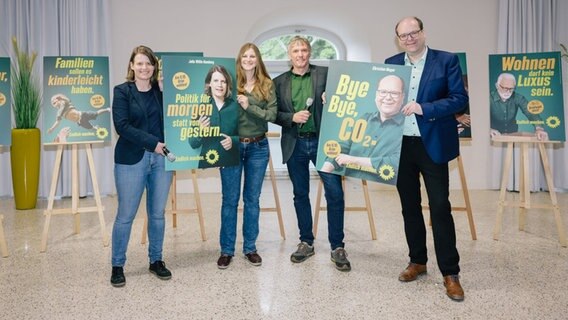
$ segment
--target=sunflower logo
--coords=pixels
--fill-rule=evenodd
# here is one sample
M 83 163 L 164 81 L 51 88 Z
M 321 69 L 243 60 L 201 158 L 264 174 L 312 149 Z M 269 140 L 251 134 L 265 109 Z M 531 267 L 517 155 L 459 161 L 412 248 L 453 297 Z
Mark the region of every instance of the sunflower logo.
M 390 180 L 394 178 L 395 174 L 394 168 L 390 165 L 382 165 L 378 170 L 379 175 L 381 178 L 382 179 L 386 181 Z
M 108 131 L 107 129 L 103 127 L 98 127 L 96 131 L 96 135 L 99 139 L 103 140 L 104 139 L 108 136 Z
M 556 116 L 551 116 L 546 119 L 546 124 L 551 128 L 557 128 L 560 124 L 560 119 Z
M 205 156 L 205 160 L 210 164 L 212 165 L 216 163 L 219 159 L 219 154 L 216 150 L 212 149 L 208 151 Z

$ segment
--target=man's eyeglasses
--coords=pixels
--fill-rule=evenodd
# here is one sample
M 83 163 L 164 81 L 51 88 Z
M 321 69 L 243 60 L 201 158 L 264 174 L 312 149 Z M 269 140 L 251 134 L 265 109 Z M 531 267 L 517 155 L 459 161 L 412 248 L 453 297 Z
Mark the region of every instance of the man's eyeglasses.
M 401 41 L 405 41 L 410 38 L 410 39 L 414 39 L 417 38 L 418 34 L 423 30 L 421 29 L 419 30 L 418 30 L 407 33 L 397 35 L 398 37 Z
M 501 90 L 507 92 L 513 92 L 515 89 L 515 87 L 504 87 L 500 84 L 498 85 Z
M 387 97 L 385 96 L 390 95 L 391 98 L 396 99 L 397 99 L 401 96 L 402 92 L 396 91 L 378 90 L 377 91 L 377 95 L 382 98 Z

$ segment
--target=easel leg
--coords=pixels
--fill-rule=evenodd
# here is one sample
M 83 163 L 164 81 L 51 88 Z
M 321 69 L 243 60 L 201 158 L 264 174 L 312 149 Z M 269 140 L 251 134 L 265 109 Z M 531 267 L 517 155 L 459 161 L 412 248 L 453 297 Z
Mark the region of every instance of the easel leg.
M 286 240 L 285 232 L 282 215 L 282 212 L 279 199 L 278 189 L 277 187 L 275 174 L 273 164 L 271 156 L 269 156 L 269 171 L 275 202 L 275 207 L 277 215 L 279 226 L 280 232 L 282 239 Z
M 191 174 L 192 172 L 192 179 L 194 191 L 194 197 L 196 204 L 197 212 L 199 220 L 200 225 L 200 229 L 202 240 L 202 241 L 206 241 L 207 239 L 205 231 L 203 212 L 200 198 L 200 194 L 198 184 L 197 177 L 197 173 L 195 169 L 192 169 Z
M 43 230 L 42 237 L 40 252 L 45 252 L 47 247 L 47 241 L 50 222 L 51 217 L 53 210 L 55 195 L 57 187 L 57 183 L 62 160 L 62 156 L 64 145 L 58 145 L 53 172 L 49 195 L 47 208 L 44 213 L 46 217 Z
M 318 228 L 319 218 L 321 207 L 321 201 L 323 185 L 323 182 L 319 178 L 318 189 L 316 199 L 315 209 L 313 223 L 313 234 L 315 239 L 317 236 L 317 232 Z
M 473 217 L 472 210 L 467 183 L 465 176 L 465 172 L 461 156 L 458 156 L 457 158 L 459 174 L 460 174 L 460 178 L 463 194 L 468 221 L 472 240 L 477 240 L 475 224 Z
M 369 195 L 367 181 L 365 180 L 361 180 L 363 188 L 363 192 L 365 201 L 366 209 L 368 216 L 369 223 L 372 240 L 376 240 L 377 238 L 375 224 L 370 200 Z
M 170 196 L 171 195 L 172 216 L 172 224 L 173 228 L 177 228 L 177 175 L 175 170 L 173 173 Z
M 87 158 L 93 186 L 94 197 L 96 204 L 99 220 L 101 228 L 101 233 L 103 241 L 103 244 L 106 248 L 109 244 L 109 239 L 108 235 L 106 231 L 106 225 L 104 217 L 103 207 L 100 195 L 99 186 L 94 163 L 94 159 L 92 151 L 92 145 L 88 144 L 86 147 Z
M 143 225 L 141 241 L 141 244 L 145 244 L 147 239 L 147 235 L 148 221 L 147 216 L 145 216 Z
M 80 213 L 78 212 L 79 196 L 79 179 L 78 170 L 79 172 L 78 163 L 78 145 L 73 143 L 72 148 L 72 207 L 72 213 L 74 216 L 75 224 L 74 229 L 76 234 L 80 234 Z
M 560 244 L 564 247 L 567 247 L 567 243 L 562 216 L 561 216 L 554 187 L 553 178 L 550 166 L 544 145 L 545 144 L 539 143 L 538 145 L 540 154 L 542 161 L 546 179 L 553 210 L 554 212 Z
M 530 181 L 529 164 L 529 143 L 525 142 L 521 142 L 521 159 L 520 182 L 520 198 L 519 221 L 519 230 L 522 231 L 525 229 L 526 221 L 526 211 L 530 206 L 530 186 L 529 179 Z
M 502 225 L 503 218 L 503 214 L 505 203 L 506 191 L 506 187 L 508 180 L 508 176 L 512 160 L 513 150 L 513 142 L 507 142 L 507 147 L 505 163 L 503 168 L 500 191 L 498 209 L 496 217 L 496 221 L 494 229 L 493 236 L 494 240 L 498 240 Z
M 9 256 L 9 252 L 7 247 L 7 243 L 6 243 L 3 225 L 3 219 L 4 219 L 3 215 L 0 215 L 0 252 L 2 255 L 2 257 L 7 257 Z

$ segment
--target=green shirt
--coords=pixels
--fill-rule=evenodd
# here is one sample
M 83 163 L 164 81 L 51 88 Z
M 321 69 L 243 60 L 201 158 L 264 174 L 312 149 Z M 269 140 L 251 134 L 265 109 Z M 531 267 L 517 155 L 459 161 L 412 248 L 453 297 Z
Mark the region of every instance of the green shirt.
M 346 167 L 339 166 L 332 158 L 326 159 L 333 164 L 336 169 L 331 173 L 342 174 L 361 179 L 395 185 L 397 178 L 400 155 L 400 151 L 405 118 L 403 114 L 399 113 L 393 117 L 384 121 L 381 120 L 379 112 L 365 114 L 359 119 L 364 119 L 367 123 L 367 128 L 365 132 L 365 139 L 359 142 L 348 141 L 340 142 L 341 153 L 361 157 L 367 157 L 371 160 L 372 167 L 368 168 Z
M 291 83 L 292 101 L 294 108 L 296 112 L 301 111 L 306 109 L 306 100 L 313 97 L 312 82 L 311 75 L 309 71 L 302 75 L 298 75 L 291 72 Z M 311 132 L 316 132 L 314 121 L 312 115 L 310 115 L 309 119 L 302 127 L 298 127 L 298 132 L 304 133 Z M 309 111 L 313 114 L 313 110 Z
M 220 127 L 220 132 L 231 137 L 232 143 L 232 148 L 228 150 L 224 149 L 220 142 L 225 137 L 221 136 L 197 137 L 191 137 L 187 140 L 193 149 L 200 149 L 200 153 L 199 168 L 205 168 L 231 166 L 239 164 L 239 151 L 238 120 L 242 110 L 239 104 L 231 98 L 226 99 L 221 109 L 218 109 L 214 99 L 211 97 L 212 109 L 212 113 L 210 116 L 210 127 Z
M 540 116 L 529 112 L 527 107 L 528 103 L 527 99 L 523 96 L 514 92 L 506 101 L 502 101 L 498 93 L 495 89 L 491 94 L 490 105 L 490 128 L 496 130 L 502 133 L 513 133 L 518 131 L 518 126 L 516 118 L 519 109 L 523 112 L 529 121 L 529 124 L 537 126 L 542 125 L 542 120 Z
M 250 93 L 245 93 L 245 95 L 248 99 L 249 105 L 246 110 L 241 110 L 239 118 L 239 137 L 251 138 L 260 136 L 264 134 L 268 131 L 268 121 L 272 122 L 276 119 L 277 111 L 275 88 L 272 86 L 270 97 L 266 100 L 260 100 Z

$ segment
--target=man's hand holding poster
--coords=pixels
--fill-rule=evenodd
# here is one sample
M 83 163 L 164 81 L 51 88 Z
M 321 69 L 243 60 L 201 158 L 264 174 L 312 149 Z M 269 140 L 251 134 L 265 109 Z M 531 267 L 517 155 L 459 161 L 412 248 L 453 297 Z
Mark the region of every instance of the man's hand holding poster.
M 326 104 L 323 111 L 319 141 L 318 160 L 316 166 L 318 170 L 392 185 L 396 184 L 404 118 L 400 111 L 406 102 L 411 69 L 405 66 L 339 61 L 331 61 L 328 75 L 326 91 Z
M 164 118 L 165 140 L 168 150 L 176 155 L 175 161 L 166 162 L 166 170 L 177 170 L 229 166 L 239 164 L 239 144 L 238 127 L 240 107 L 235 101 L 235 60 L 228 58 L 212 58 L 196 56 L 173 56 L 165 55 L 163 59 Z

